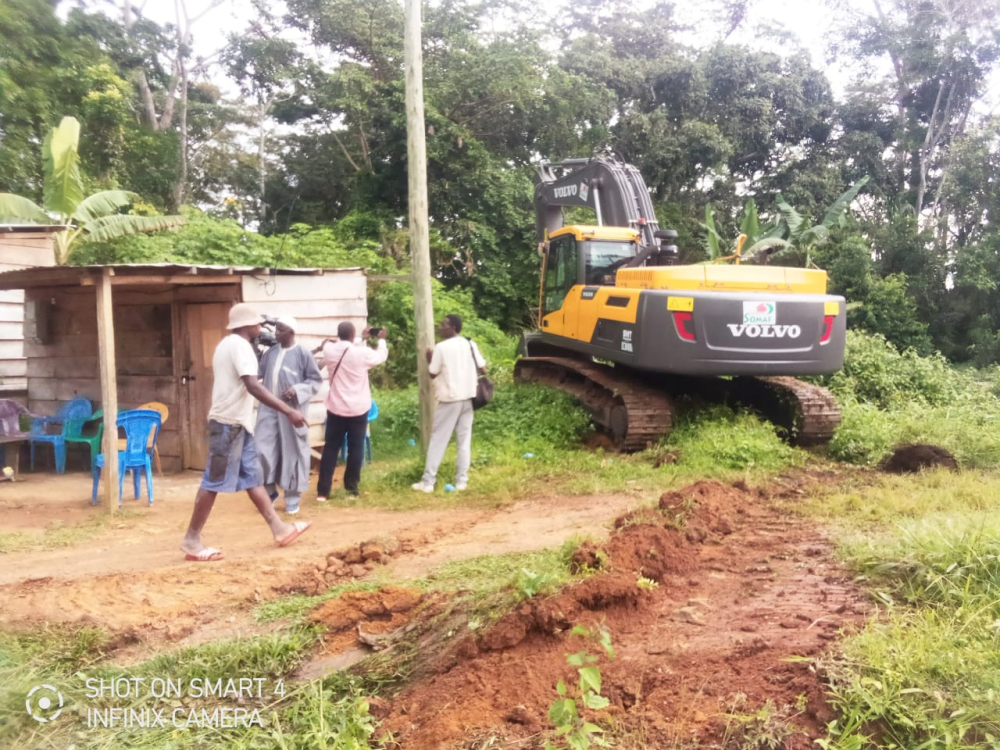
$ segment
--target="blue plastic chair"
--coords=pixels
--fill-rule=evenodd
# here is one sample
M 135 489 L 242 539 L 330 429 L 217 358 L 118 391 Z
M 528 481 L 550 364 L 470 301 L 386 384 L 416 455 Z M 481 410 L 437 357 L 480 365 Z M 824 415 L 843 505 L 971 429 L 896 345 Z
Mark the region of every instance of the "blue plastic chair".
M 151 453 L 148 448 L 151 435 L 158 433 L 161 422 L 161 416 L 158 411 L 138 409 L 118 413 L 117 426 L 124 429 L 126 436 L 126 449 L 119 452 L 119 507 L 122 503 L 124 478 L 126 471 L 132 471 L 133 477 L 134 496 L 137 501 L 141 494 L 141 470 L 145 473 L 147 486 L 148 506 L 152 505 L 154 500 L 152 464 Z M 94 463 L 93 478 L 92 505 L 96 505 L 99 480 L 105 463 L 104 453 L 98 455 Z
M 363 463 L 371 463 L 373 459 L 372 456 L 372 449 L 370 428 L 366 430 L 364 446 Z M 373 401 L 370 409 L 367 420 L 369 424 L 377 419 L 379 414 L 378 408 L 376 403 Z M 345 436 L 344 444 L 341 451 L 340 460 L 346 462 L 348 446 L 347 436 Z
M 66 446 L 65 439 L 68 429 L 72 429 L 81 420 L 85 420 L 92 415 L 93 409 L 90 401 L 84 398 L 75 398 L 64 405 L 54 417 L 36 417 L 31 423 L 30 454 L 30 464 L 33 471 L 35 466 L 35 450 L 37 444 L 49 444 L 53 445 L 57 474 L 65 474 L 66 454 Z M 54 425 L 59 425 L 59 433 L 49 431 Z

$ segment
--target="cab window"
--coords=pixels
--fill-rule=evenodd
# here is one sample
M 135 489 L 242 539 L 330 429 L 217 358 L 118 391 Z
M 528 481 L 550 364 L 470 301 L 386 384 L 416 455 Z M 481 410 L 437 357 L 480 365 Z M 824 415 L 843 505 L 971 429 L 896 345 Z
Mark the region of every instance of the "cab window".
M 559 309 L 571 288 L 578 283 L 578 244 L 574 237 L 561 237 L 550 241 L 546 264 L 544 291 L 544 312 L 548 313 Z
M 636 254 L 636 246 L 630 242 L 589 241 L 584 243 L 586 285 L 614 285 L 616 271 Z

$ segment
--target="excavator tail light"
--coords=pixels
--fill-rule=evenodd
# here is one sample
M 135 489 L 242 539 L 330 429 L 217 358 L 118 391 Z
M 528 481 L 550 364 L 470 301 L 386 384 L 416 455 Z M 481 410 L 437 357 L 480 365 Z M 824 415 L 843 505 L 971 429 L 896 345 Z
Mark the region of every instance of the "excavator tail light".
M 673 316 L 677 332 L 682 340 L 691 341 L 695 341 L 696 337 L 693 320 L 693 312 L 673 311 Z
M 820 344 L 825 344 L 829 342 L 833 331 L 833 327 L 836 316 L 834 315 L 824 315 L 823 330 L 820 339 Z

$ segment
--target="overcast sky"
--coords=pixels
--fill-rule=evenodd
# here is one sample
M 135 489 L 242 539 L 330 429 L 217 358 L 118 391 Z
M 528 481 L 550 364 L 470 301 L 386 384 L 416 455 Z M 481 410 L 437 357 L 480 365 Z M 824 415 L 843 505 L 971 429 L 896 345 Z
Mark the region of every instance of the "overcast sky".
M 766 49 L 778 49 L 774 44 L 761 39 L 756 28 L 783 28 L 793 33 L 811 55 L 814 66 L 825 71 L 838 99 L 850 84 L 852 73 L 836 63 L 827 62 L 827 44 L 833 30 L 832 19 L 840 12 L 833 9 L 831 0 L 758 0 L 752 7 L 752 19 L 730 37 L 730 41 Z M 249 0 L 223 0 L 219 6 L 210 10 L 197 25 L 195 31 L 195 49 L 199 55 L 208 56 L 225 45 L 229 33 L 245 28 L 255 14 Z M 677 12 L 680 20 L 700 30 L 684 41 L 695 44 L 708 44 L 718 39 L 720 31 L 706 16 L 709 3 L 677 4 Z M 174 22 L 174 4 L 166 0 L 151 0 L 145 5 L 144 14 L 161 23 Z M 1000 71 L 996 72 L 990 85 L 987 100 L 980 109 L 987 113 L 1000 114 Z M 189 12 L 194 15 L 211 5 L 211 0 L 187 0 Z M 846 0 L 862 8 L 869 0 Z M 222 77 L 217 73 L 210 76 L 220 83 Z M 222 85 L 225 92 L 232 93 L 232 86 Z

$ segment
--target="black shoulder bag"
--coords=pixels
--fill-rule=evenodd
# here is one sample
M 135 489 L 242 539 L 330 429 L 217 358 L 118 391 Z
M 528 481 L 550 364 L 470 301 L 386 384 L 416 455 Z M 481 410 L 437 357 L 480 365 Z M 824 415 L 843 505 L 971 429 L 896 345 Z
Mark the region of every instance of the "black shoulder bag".
M 494 385 L 490 379 L 484 375 L 478 376 L 476 394 L 472 401 L 473 409 L 477 410 L 487 405 L 493 399 L 494 391 Z M 478 373 L 479 369 L 478 363 L 475 356 L 475 352 L 472 341 L 469 339 L 470 349 L 470 353 L 473 359 L 474 371 Z

